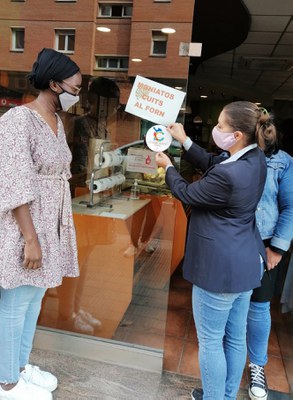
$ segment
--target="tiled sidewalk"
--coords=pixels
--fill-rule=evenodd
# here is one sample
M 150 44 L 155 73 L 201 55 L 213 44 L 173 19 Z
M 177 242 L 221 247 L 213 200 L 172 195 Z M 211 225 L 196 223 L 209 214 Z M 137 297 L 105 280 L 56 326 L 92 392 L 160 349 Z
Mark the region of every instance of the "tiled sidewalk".
M 132 369 L 79 358 L 58 353 L 38 350 L 33 350 L 31 362 L 53 373 L 58 377 L 59 385 L 57 389 L 54 393 L 54 400 L 190 400 L 190 393 L 194 386 L 200 387 L 200 381 L 193 378 L 167 372 L 160 374 Z M 289 395 L 271 392 L 268 400 L 284 400 L 291 399 Z M 244 400 L 248 399 L 246 390 L 241 390 L 237 400 Z

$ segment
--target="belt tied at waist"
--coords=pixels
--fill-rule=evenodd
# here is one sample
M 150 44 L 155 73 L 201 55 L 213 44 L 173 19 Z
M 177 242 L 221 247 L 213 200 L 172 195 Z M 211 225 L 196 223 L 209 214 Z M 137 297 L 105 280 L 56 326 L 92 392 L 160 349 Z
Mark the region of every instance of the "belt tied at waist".
M 69 225 L 69 218 L 71 214 L 69 207 L 71 203 L 71 196 L 68 184 L 68 179 L 66 175 L 65 174 L 55 175 L 50 175 L 38 174 L 37 176 L 39 181 L 60 181 L 61 185 L 60 186 L 60 196 L 59 211 L 60 225 L 66 226 Z

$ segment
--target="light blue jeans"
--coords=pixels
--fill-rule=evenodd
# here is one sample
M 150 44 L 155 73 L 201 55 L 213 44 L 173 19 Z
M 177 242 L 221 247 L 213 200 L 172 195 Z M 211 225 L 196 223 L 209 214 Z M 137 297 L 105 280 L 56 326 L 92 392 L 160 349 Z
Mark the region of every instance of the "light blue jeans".
M 252 291 L 237 293 L 216 293 L 207 291 L 194 285 L 192 295 L 193 312 L 199 345 L 199 361 L 203 390 L 203 400 L 236 400 L 246 360 L 247 351 L 246 342 L 246 329 L 248 308 Z
M 271 327 L 270 302 L 252 302 L 251 300 L 248 314 L 247 335 L 247 345 L 249 358 L 251 362 L 260 366 L 266 365 L 268 358 L 267 352 L 268 350 L 268 344 Z
M 17 382 L 19 379 L 20 368 L 25 366 L 29 361 L 29 357 L 31 352 L 33 340 L 36 328 L 37 321 L 40 311 L 42 299 L 45 293 L 46 289 L 32 286 L 21 286 L 13 289 L 6 289 L 0 288 L 0 363 L 0 383 L 8 384 Z

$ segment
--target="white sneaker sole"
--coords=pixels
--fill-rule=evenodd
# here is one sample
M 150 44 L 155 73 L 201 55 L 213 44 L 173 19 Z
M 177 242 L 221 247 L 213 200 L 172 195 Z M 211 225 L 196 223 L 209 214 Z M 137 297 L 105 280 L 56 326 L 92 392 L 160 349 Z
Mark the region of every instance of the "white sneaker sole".
M 249 387 L 248 392 L 249 396 L 251 400 L 267 400 L 268 396 L 268 394 L 266 394 L 263 396 L 262 397 L 256 396 L 252 393 L 250 388 Z
M 56 384 L 49 386 L 51 387 L 42 387 L 45 389 L 49 391 L 50 392 L 52 392 L 56 390 L 58 385 L 58 383 L 54 383 Z

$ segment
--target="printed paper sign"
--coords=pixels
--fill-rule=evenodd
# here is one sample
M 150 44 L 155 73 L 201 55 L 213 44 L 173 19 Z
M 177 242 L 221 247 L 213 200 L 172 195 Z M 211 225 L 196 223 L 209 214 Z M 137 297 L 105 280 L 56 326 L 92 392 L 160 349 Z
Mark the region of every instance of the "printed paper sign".
M 149 121 L 166 126 L 175 122 L 176 120 L 186 94 L 181 91 L 145 78 L 140 76 L 136 76 L 125 110 L 125 111 Z
M 141 149 L 135 148 L 129 148 L 128 150 L 126 170 L 132 172 L 137 172 L 151 174 L 156 174 L 157 172 L 157 165 L 155 161 L 155 153 L 148 150 Z

